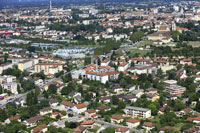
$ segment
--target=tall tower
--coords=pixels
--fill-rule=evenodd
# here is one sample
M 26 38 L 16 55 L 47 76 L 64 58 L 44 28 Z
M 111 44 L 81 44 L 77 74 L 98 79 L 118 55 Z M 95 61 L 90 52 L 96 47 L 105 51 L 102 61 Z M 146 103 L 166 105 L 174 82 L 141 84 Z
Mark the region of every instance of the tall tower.
M 49 8 L 50 12 L 52 9 L 52 4 L 51 0 L 50 1 Z
M 176 24 L 173 20 L 172 25 L 172 31 L 175 31 L 176 29 Z

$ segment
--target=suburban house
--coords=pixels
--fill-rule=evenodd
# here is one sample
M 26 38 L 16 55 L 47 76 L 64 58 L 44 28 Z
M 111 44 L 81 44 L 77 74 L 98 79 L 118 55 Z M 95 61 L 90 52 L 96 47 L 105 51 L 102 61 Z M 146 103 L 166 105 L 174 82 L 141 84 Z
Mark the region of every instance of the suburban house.
M 19 115 L 15 115 L 17 116 L 11 117 L 5 120 L 6 125 L 7 124 L 11 123 L 11 121 L 15 120 L 19 122 L 21 122 L 20 116 Z
M 73 103 L 66 101 L 62 101 L 61 103 L 61 107 L 62 106 L 68 110 L 72 110 L 75 105 Z
M 120 64 L 118 68 L 118 72 L 119 71 L 123 72 L 127 70 L 129 66 L 129 63 L 125 62 L 124 62 Z
M 96 112 L 101 111 L 99 110 L 109 111 L 111 108 L 110 107 L 105 105 L 101 105 L 101 106 L 96 107 Z
M 31 133 L 43 133 L 47 132 L 47 125 L 43 124 L 44 125 L 40 125 L 35 128 L 34 127 L 31 131 Z
M 132 94 L 138 98 L 139 98 L 144 94 L 144 90 L 143 89 L 139 89 L 137 90 L 133 90 Z
M 149 132 L 153 129 L 155 128 L 155 124 L 154 124 L 151 122 L 145 122 L 142 127 L 145 129 L 146 129 L 147 132 Z
M 38 122 L 44 119 L 43 117 L 39 115 L 40 116 L 35 116 L 30 118 L 26 120 L 24 120 L 24 124 L 29 127 L 35 126 L 37 123 Z
M 88 128 L 94 128 L 95 121 L 91 120 L 85 120 L 87 121 L 83 121 L 81 124 L 81 126 Z
M 76 127 L 73 131 L 73 133 L 87 133 L 87 128 L 82 126 L 80 126 Z
M 89 110 L 85 111 L 85 117 L 88 118 L 93 118 L 97 117 L 96 111 L 93 109 L 87 109 Z
M 86 105 L 84 103 L 80 103 L 80 104 L 75 105 L 72 109 L 75 113 L 80 114 L 86 111 L 87 109 Z
M 140 125 L 140 121 L 132 118 L 130 118 L 126 120 L 126 124 L 127 124 L 129 128 L 135 128 Z
M 130 129 L 126 127 L 120 127 L 116 129 L 115 128 L 115 133 L 130 133 Z
M 158 93 L 148 93 L 147 95 L 147 99 L 152 101 L 153 102 L 158 101 L 160 97 Z
M 119 115 L 112 115 L 111 119 L 111 123 L 119 124 L 120 123 L 123 121 L 123 117 Z
M 49 101 L 50 106 L 52 107 L 56 107 L 57 106 L 59 102 L 58 103 L 57 99 L 51 98 Z
M 52 113 L 52 108 L 51 107 L 47 107 L 40 110 L 40 115 L 43 115 L 41 116 Z

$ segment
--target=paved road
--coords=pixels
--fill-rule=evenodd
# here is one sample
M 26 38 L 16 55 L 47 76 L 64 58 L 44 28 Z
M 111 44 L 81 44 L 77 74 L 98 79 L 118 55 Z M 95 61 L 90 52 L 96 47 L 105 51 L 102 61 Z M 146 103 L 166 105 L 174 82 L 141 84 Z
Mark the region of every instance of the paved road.
M 119 127 L 127 127 L 125 126 L 119 125 L 107 122 L 99 120 L 94 120 L 95 122 L 101 124 L 105 126 L 118 128 Z M 130 129 L 130 131 L 132 131 L 136 133 L 144 133 L 144 131 L 142 130 Z
M 16 94 L 18 95 L 9 96 L 9 97 L 2 100 L 0 100 L 0 108 L 5 108 L 8 103 L 10 102 L 14 102 L 16 99 L 21 98 L 25 98 L 27 94 L 28 93 L 23 93 L 25 94 Z

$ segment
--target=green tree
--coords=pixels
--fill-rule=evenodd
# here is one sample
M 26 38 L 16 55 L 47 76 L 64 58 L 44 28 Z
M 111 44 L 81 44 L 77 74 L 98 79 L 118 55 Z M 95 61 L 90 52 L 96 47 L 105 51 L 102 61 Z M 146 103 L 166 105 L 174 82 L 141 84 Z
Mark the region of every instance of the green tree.
M 144 37 L 144 32 L 140 31 L 139 31 L 137 33 L 136 31 L 133 35 L 132 34 L 130 38 L 132 41 L 136 41 L 143 37 Z
M 119 102 L 119 100 L 117 96 L 115 95 L 113 95 L 112 98 L 112 104 L 117 105 Z
M 57 92 L 57 86 L 55 84 L 51 84 L 48 89 L 48 92 L 51 94 L 56 94 Z

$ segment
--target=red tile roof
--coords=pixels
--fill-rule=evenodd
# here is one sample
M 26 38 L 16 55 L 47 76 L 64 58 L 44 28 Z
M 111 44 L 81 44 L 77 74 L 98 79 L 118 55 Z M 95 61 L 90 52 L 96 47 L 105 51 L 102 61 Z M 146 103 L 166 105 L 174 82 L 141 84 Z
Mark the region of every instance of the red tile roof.
M 76 106 L 78 109 L 85 108 L 87 106 L 83 103 L 79 103 L 81 104 L 77 104 Z
M 82 121 L 81 125 L 91 125 L 95 123 L 93 120 L 87 120 L 83 122 Z
M 124 118 L 123 117 L 119 115 L 114 115 L 113 114 L 112 119 L 120 120 Z
M 62 104 L 69 107 L 73 107 L 75 105 L 73 103 L 66 101 L 62 101 L 61 104 Z
M 151 122 L 146 122 L 142 125 L 145 126 L 150 127 L 154 127 L 156 125 Z
M 32 128 L 32 133 L 40 133 L 41 131 L 42 130 L 48 127 L 46 126 L 48 125 L 42 124 L 44 125 L 40 125 L 33 129 Z
M 126 122 L 132 123 L 136 123 L 141 121 L 131 118 L 130 118 L 126 120 L 128 121 Z
M 89 114 L 97 112 L 93 109 L 90 109 L 86 111 L 89 113 Z
M 114 130 L 117 132 L 125 132 L 129 130 L 129 128 L 125 127 L 120 127 Z

